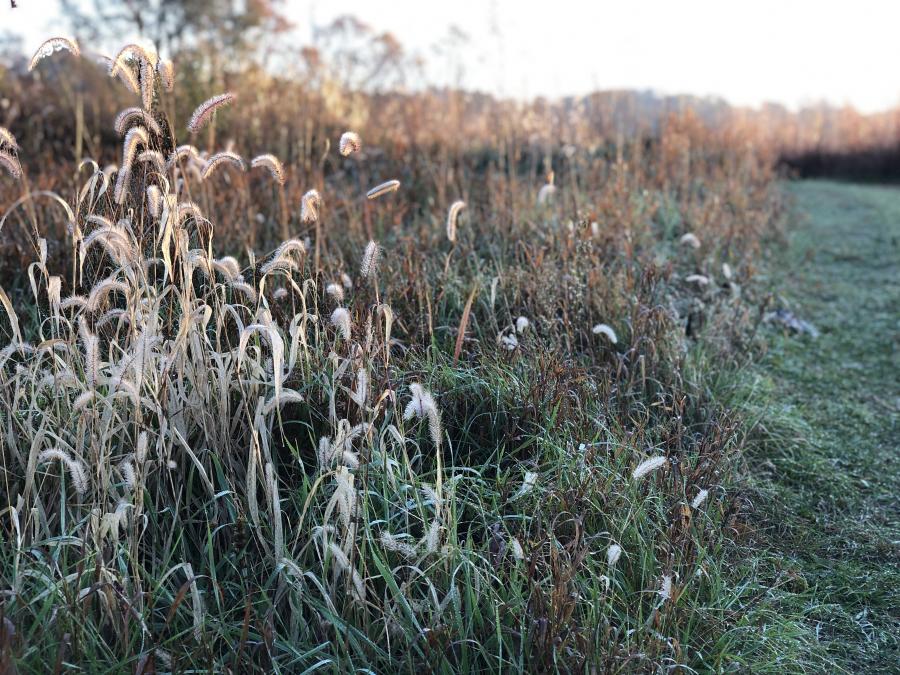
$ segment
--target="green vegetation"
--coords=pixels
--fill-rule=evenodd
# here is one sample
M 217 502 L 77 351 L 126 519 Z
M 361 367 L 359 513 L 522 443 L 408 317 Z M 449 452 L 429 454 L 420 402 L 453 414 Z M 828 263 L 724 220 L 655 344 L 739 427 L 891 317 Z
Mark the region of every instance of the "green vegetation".
M 754 426 L 747 456 L 754 535 L 747 543 L 760 585 L 770 587 L 761 603 L 792 623 L 780 627 L 798 631 L 796 642 L 780 655 L 775 668 L 782 671 L 894 673 L 900 660 L 900 482 L 898 418 L 900 370 L 898 355 L 898 321 L 900 310 L 900 192 L 896 188 L 864 187 L 822 182 L 805 182 L 788 185 L 796 207 L 787 249 L 777 249 L 769 263 L 777 302 L 820 330 L 819 338 L 774 332 L 766 356 L 740 378 L 740 386 L 730 392 Z

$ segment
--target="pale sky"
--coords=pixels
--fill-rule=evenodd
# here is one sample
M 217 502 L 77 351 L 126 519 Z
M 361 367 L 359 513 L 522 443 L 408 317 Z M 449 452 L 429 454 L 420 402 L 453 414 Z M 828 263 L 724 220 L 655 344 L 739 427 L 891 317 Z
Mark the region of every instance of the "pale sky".
M 431 46 L 447 36 L 452 24 L 469 34 L 470 43 L 459 55 L 466 87 L 514 96 L 563 96 L 616 88 L 649 89 L 668 94 L 718 95 L 735 104 L 754 105 L 773 100 L 791 107 L 824 100 L 837 105 L 848 103 L 867 113 L 900 103 L 900 2 L 889 0 L 545 0 L 541 2 L 526 0 L 288 0 L 285 11 L 297 25 L 299 43 L 309 42 L 311 24 L 322 26 L 341 14 L 352 14 L 379 31 L 391 31 L 409 51 L 419 52 L 431 62 L 431 77 L 446 82 L 450 71 L 445 58 L 435 56 Z M 16 0 L 19 9 L 10 10 L 10 0 L 0 0 L 0 27 L 24 33 L 28 51 L 37 46 L 43 38 L 60 32 L 60 24 L 52 21 L 58 10 L 56 0 Z

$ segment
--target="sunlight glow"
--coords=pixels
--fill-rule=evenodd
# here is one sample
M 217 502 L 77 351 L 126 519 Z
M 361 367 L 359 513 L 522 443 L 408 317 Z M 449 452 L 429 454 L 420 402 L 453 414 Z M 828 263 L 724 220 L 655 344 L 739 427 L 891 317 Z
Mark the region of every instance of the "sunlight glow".
M 344 13 L 356 16 L 378 32 L 391 31 L 406 49 L 426 58 L 429 78 L 440 84 L 461 84 L 470 88 L 519 97 L 576 95 L 599 89 L 650 89 L 663 93 L 722 97 L 734 104 L 755 106 L 768 100 L 794 107 L 824 100 L 835 105 L 849 103 L 866 112 L 888 108 L 900 100 L 900 84 L 895 66 L 900 60 L 900 44 L 894 35 L 900 22 L 900 3 L 871 0 L 760 0 L 739 2 L 716 0 L 659 0 L 617 1 L 555 0 L 551 3 L 509 0 L 457 0 L 447 3 L 400 0 L 390 3 L 374 3 L 367 0 L 287 0 L 283 11 L 293 20 L 301 44 L 310 41 L 314 26 L 323 26 Z M 18 0 L 19 9 L 12 10 L 5 1 L 0 10 L 0 27 L 25 35 L 26 51 L 52 32 L 55 0 Z M 438 53 L 434 46 L 448 37 L 452 25 L 468 36 L 468 43 L 450 53 Z

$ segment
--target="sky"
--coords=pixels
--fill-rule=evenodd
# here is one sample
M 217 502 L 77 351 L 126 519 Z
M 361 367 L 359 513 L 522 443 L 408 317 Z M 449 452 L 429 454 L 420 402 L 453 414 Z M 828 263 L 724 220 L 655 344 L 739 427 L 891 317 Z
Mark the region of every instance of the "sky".
M 433 48 L 455 26 L 468 35 L 468 43 L 454 57 L 452 67 L 462 66 L 462 84 L 469 88 L 517 97 L 581 95 L 598 89 L 648 89 L 663 93 L 722 97 L 733 104 L 756 106 L 769 100 L 792 108 L 822 101 L 837 105 L 850 104 L 867 113 L 900 104 L 900 3 L 893 0 L 562 0 L 391 0 L 287 0 L 284 10 L 295 24 L 300 44 L 309 42 L 312 25 L 323 26 L 338 15 L 353 14 L 377 31 L 391 31 L 408 50 L 422 54 L 431 63 L 429 74 L 439 85 L 456 81 L 448 58 L 436 55 Z M 0 0 L 0 28 L 23 33 L 28 50 L 61 30 L 56 0 L 15 0 L 19 8 L 10 9 L 10 0 Z

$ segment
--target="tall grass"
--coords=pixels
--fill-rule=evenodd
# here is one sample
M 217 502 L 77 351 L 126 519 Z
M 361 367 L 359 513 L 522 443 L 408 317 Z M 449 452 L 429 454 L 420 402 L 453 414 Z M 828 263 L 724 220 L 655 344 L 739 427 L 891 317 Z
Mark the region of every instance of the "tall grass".
M 48 163 L 21 134 L 8 155 L 25 168 L 3 213 L 4 348 L 0 354 L 3 448 L 1 573 L 4 658 L 24 669 L 120 664 L 147 673 L 152 669 L 462 671 L 696 668 L 713 657 L 737 591 L 723 591 L 723 548 L 740 513 L 729 491 L 731 461 L 740 448 L 736 424 L 683 369 L 690 340 L 700 336 L 724 357 L 748 339 L 754 313 L 735 289 L 752 294 L 753 256 L 778 215 L 766 158 L 729 143 L 690 119 L 672 120 L 656 146 L 611 158 L 584 148 L 549 150 L 541 167 L 514 145 L 527 124 L 479 151 L 436 144 L 434 157 L 402 150 L 398 139 L 353 134 L 305 146 L 331 127 L 307 129 L 308 139 L 259 146 L 260 128 L 221 146 L 220 118 L 260 105 L 261 91 L 216 96 L 195 109 L 187 145 L 173 112 L 183 108 L 171 64 L 128 46 L 114 60 L 110 75 L 137 79 L 139 104 L 116 117 L 116 167 L 85 158 L 75 167 Z

